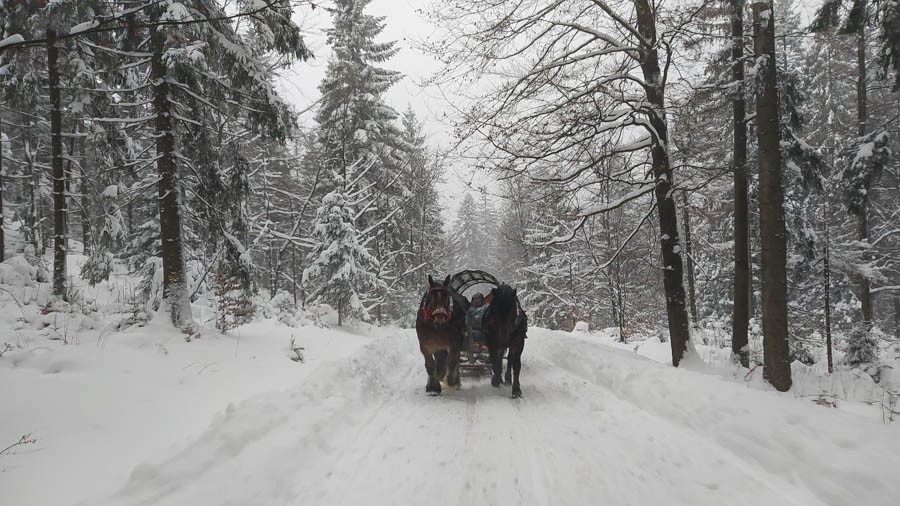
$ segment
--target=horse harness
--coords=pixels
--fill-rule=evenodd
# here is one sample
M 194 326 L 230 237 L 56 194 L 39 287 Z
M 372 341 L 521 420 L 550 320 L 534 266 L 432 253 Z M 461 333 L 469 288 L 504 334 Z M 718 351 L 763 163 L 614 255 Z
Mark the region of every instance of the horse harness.
M 453 299 L 449 292 L 448 288 L 444 286 L 435 286 L 430 288 L 423 299 L 422 307 L 424 314 L 424 319 L 427 321 L 433 320 L 435 315 L 443 314 L 447 316 L 447 321 L 451 321 L 453 316 Z M 433 292 L 443 291 L 448 293 L 448 307 L 439 306 L 433 309 L 429 307 L 428 300 L 428 296 Z

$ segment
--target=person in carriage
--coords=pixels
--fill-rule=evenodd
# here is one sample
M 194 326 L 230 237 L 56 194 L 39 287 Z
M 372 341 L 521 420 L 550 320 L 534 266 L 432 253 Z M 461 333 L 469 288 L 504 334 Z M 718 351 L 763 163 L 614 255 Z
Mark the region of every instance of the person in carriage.
M 485 302 L 485 298 L 483 294 L 479 292 L 471 296 L 471 304 L 466 313 L 466 340 L 464 349 L 467 350 L 467 357 L 469 362 L 472 363 L 480 356 L 486 353 L 487 348 L 484 340 L 483 331 L 483 316 L 488 306 Z

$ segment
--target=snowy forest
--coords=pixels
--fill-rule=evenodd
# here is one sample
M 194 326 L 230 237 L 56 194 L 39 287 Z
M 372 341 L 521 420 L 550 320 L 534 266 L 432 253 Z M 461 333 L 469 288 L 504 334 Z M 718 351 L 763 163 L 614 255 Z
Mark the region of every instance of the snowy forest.
M 768 40 L 748 2 L 687 2 L 676 7 L 635 3 L 636 26 L 599 5 L 534 2 L 490 5 L 487 16 L 467 2 L 433 7 L 427 16 L 448 31 L 446 40 L 422 43 L 447 69 L 434 79 L 448 87 L 465 85 L 469 106 L 455 117 L 456 148 L 428 145 L 421 121 L 409 106 L 401 113 L 383 96 L 403 75 L 389 69 L 396 43 L 379 38 L 387 20 L 366 13 L 366 2 L 346 0 L 325 8 L 309 1 L 229 2 L 6 1 L 2 13 L 2 249 L 3 258 L 23 255 L 61 303 L 80 297 L 79 287 L 106 281 L 117 267 L 140 276 L 133 303 L 170 313 L 174 325 L 191 333 L 190 301 L 207 293 L 219 300 L 221 330 L 252 318 L 259 298 L 300 307 L 326 303 L 345 319 L 410 325 L 425 275 L 478 267 L 518 286 L 535 325 L 570 330 L 581 320 L 596 328 L 617 327 L 623 341 L 634 332 L 656 331 L 684 347 L 689 325 L 707 332 L 697 334 L 762 363 L 761 334 L 777 334 L 789 343 L 779 360 L 822 361 L 827 342 L 854 347 L 859 362 L 871 362 L 876 346 L 900 339 L 900 273 L 896 266 L 897 173 L 892 158 L 898 125 L 893 2 L 827 2 L 816 12 L 787 0 L 774 6 L 774 39 Z M 325 31 L 331 52 L 316 104 L 288 104 L 276 89 L 277 71 L 313 57 L 291 12 L 328 8 L 334 25 Z M 458 209 L 445 209 L 438 186 L 449 164 L 459 164 L 492 174 L 496 187 L 466 188 Z M 764 298 L 765 265 L 784 272 L 768 283 L 778 292 Z M 67 272 L 66 254 L 84 254 L 80 273 Z M 316 111 L 311 125 L 298 123 L 301 105 Z M 779 128 L 759 127 L 763 111 Z
M 514 287 L 538 339 L 529 338 L 523 382 L 527 400 L 529 346 L 565 366 L 540 336 L 601 333 L 610 345 L 633 353 L 652 340 L 667 369 L 649 376 L 674 382 L 693 356 L 726 368 L 739 384 L 815 397 L 821 406 L 852 398 L 878 404 L 879 423 L 900 414 L 900 4 L 896 0 L 453 0 L 415 3 L 419 23 L 430 27 L 422 39 L 400 41 L 385 36 L 393 8 L 381 0 L 0 0 L 0 374 L 39 360 L 32 350 L 96 340 L 99 345 L 142 328 L 177 336 L 179 350 L 215 334 L 262 342 L 262 334 L 286 336 L 279 344 L 296 364 L 316 353 L 319 332 L 406 332 L 407 340 L 431 274 L 436 280 L 465 269 L 485 270 Z M 396 69 L 401 45 L 435 60 L 437 68 L 419 83 L 444 99 L 440 121 L 387 96 L 406 76 Z M 837 474 L 808 469 L 807 489 L 826 489 L 816 500 L 794 504 L 843 504 L 857 492 L 831 490 Z M 125 496 L 156 503 L 140 493 L 177 477 L 136 467 Z M 202 351 L 175 351 L 172 340 L 152 342 L 161 355 L 181 353 L 205 364 Z M 283 83 L 304 80 L 318 95 L 298 100 Z M 868 490 L 873 504 L 887 504 L 883 481 Z M 418 357 L 380 351 L 420 372 Z M 202 444 L 186 449 L 187 462 L 205 462 Z M 29 433 L 1 453 L 39 443 Z M 325 77 L 312 84 L 305 69 L 320 64 Z M 364 373 L 387 385 L 392 369 Z M 174 505 L 205 495 L 166 496 Z M 597 352 L 580 341 L 570 344 L 587 356 Z

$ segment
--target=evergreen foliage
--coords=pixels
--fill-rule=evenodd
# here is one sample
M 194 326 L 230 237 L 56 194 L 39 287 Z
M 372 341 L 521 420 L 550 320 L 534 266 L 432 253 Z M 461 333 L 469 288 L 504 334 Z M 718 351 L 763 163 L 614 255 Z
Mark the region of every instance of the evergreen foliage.
M 342 324 L 356 319 L 410 325 L 427 275 L 481 268 L 516 286 L 532 321 L 543 327 L 571 329 L 579 322 L 618 329 L 620 339 L 664 330 L 667 304 L 682 297 L 670 275 L 681 264 L 695 296 L 697 335 L 706 343 L 728 347 L 736 307 L 735 221 L 744 207 L 750 284 L 749 321 L 761 322 L 761 243 L 756 103 L 766 61 L 752 58 L 750 19 L 732 35 L 734 5 L 748 18 L 746 1 L 694 4 L 662 9 L 644 0 L 611 4 L 580 0 L 560 4 L 455 2 L 436 5 L 432 16 L 454 35 L 433 49 L 447 66 L 433 82 L 459 88 L 456 152 L 435 150 L 425 124 L 408 105 L 401 115 L 385 97 L 403 77 L 390 68 L 400 46 L 380 39 L 389 20 L 369 14 L 371 0 L 337 0 L 328 8 L 333 24 L 324 32 L 330 53 L 317 104 L 300 104 L 314 120 L 298 130 L 298 114 L 278 95 L 276 72 L 311 55 L 299 28 L 290 18 L 313 4 L 291 0 L 187 0 L 0 2 L 0 119 L 0 249 L 4 255 L 25 254 L 47 280 L 56 211 L 65 209 L 65 254 L 84 254 L 80 276 L 90 284 L 101 283 L 123 269 L 142 276 L 140 305 L 150 311 L 180 305 L 179 326 L 190 327 L 189 299 L 208 296 L 221 304 L 219 326 L 225 330 L 251 317 L 254 300 L 275 296 L 278 308 L 324 303 L 336 307 Z M 802 26 L 796 1 L 774 3 L 780 151 L 785 218 L 790 356 L 805 363 L 821 360 L 826 312 L 839 347 L 848 346 L 848 364 L 876 360 L 871 351 L 889 328 L 900 337 L 900 250 L 897 151 L 900 145 L 896 95 L 900 24 L 896 0 L 825 1 L 809 26 Z M 467 193 L 442 194 L 451 162 L 457 170 L 485 171 L 494 180 Z M 746 169 L 746 205 L 736 205 L 738 159 Z M 746 153 L 738 155 L 731 141 L 739 123 L 748 127 Z M 47 31 L 56 32 L 55 77 L 51 78 Z M 861 72 L 867 62 L 880 65 L 880 71 Z M 743 117 L 730 107 L 743 98 Z M 856 325 L 871 318 L 870 331 Z
M 844 359 L 844 363 L 849 366 L 856 366 L 870 364 L 876 361 L 878 357 L 878 346 L 870 330 L 863 325 L 855 325 L 850 332 L 847 344 L 846 354 Z
M 362 243 L 360 234 L 356 226 L 356 213 L 349 198 L 353 191 L 352 186 L 340 185 L 324 196 L 318 209 L 312 231 L 312 238 L 316 244 L 309 256 L 308 265 L 303 272 L 303 283 L 310 288 L 309 301 L 319 301 L 332 305 L 338 312 L 340 325 L 348 317 L 368 321 L 370 314 L 364 303 L 366 296 L 376 289 L 383 288 L 383 282 L 377 277 L 378 261 Z M 336 181 L 343 182 L 343 175 L 333 174 Z

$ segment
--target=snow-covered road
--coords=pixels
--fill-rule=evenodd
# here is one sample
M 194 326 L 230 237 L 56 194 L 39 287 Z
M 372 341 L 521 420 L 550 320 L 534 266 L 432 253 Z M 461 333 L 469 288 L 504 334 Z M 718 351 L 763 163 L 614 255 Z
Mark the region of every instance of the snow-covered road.
M 374 338 L 346 357 L 322 362 L 299 384 L 229 406 L 197 439 L 167 459 L 137 465 L 128 482 L 111 496 L 82 504 L 137 505 L 438 505 L 751 504 L 791 505 L 895 504 L 900 496 L 900 432 L 897 427 L 796 399 L 789 394 L 757 391 L 707 371 L 676 369 L 584 337 L 539 330 L 531 332 L 523 357 L 523 399 L 509 399 L 509 387 L 491 388 L 489 378 L 463 377 L 463 389 L 432 398 L 424 393 L 425 374 L 413 331 L 398 330 L 387 336 Z

